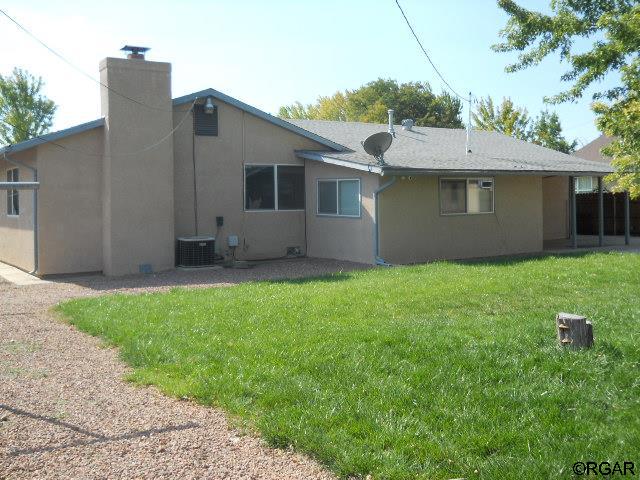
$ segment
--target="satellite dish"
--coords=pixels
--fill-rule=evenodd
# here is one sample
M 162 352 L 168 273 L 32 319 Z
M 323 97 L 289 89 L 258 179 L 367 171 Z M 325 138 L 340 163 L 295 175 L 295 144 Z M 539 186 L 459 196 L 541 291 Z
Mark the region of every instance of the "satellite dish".
M 380 163 L 384 163 L 383 157 L 385 152 L 390 148 L 393 138 L 391 134 L 387 132 L 381 132 L 370 135 L 362 144 L 366 153 L 373 156 Z

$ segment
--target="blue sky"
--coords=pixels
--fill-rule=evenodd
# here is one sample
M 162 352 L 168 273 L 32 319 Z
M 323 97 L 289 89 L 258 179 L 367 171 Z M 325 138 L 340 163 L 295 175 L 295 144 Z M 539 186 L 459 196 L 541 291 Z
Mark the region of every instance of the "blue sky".
M 150 46 L 147 59 L 172 62 L 173 66 L 173 96 L 212 87 L 271 113 L 276 113 L 280 106 L 296 101 L 311 102 L 319 95 L 329 95 L 338 90 L 355 88 L 379 77 L 408 81 L 429 81 L 436 92 L 445 88 L 418 48 L 393 0 L 256 1 L 129 1 L 89 2 L 72 0 L 63 2 L 6 0 L 1 7 L 80 68 L 97 77 L 98 61 L 107 56 L 121 56 L 120 47 L 125 44 Z M 477 96 L 510 97 L 534 116 L 543 108 L 558 111 L 567 137 L 586 143 L 597 135 L 590 107 L 590 95 L 576 103 L 545 107 L 542 98 L 564 88 L 559 76 L 568 68 L 556 58 L 548 58 L 541 66 L 513 74 L 504 73 L 504 68 L 515 56 L 493 52 L 489 47 L 499 40 L 498 33 L 507 19 L 493 0 L 401 0 L 401 4 L 436 65 L 452 86 L 461 93 L 471 91 Z M 42 76 L 47 83 L 45 93 L 59 105 L 54 128 L 62 128 L 99 117 L 99 87 L 66 65 L 0 16 L 0 74 L 8 74 L 16 65 Z M 545 8 L 547 0 L 521 2 L 531 7 Z

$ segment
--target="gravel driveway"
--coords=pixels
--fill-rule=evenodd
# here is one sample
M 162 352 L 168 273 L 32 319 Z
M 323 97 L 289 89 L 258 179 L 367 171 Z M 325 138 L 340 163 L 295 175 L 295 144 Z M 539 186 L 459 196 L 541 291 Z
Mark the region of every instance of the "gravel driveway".
M 293 452 L 271 449 L 256 437 L 242 434 L 230 426 L 224 414 L 219 410 L 163 396 L 152 387 L 139 387 L 122 381 L 129 369 L 118 359 L 117 350 L 103 347 L 98 339 L 88 336 L 57 320 L 47 309 L 66 298 L 110 293 L 116 291 L 136 292 L 167 289 L 177 285 L 194 286 L 229 285 L 249 280 L 302 277 L 365 268 L 359 264 L 311 259 L 263 263 L 249 270 L 218 270 L 180 271 L 142 277 L 137 276 L 115 279 L 96 276 L 60 280 L 41 285 L 21 286 L 0 282 L 0 478 L 180 478 L 287 479 L 333 478 L 314 461 Z

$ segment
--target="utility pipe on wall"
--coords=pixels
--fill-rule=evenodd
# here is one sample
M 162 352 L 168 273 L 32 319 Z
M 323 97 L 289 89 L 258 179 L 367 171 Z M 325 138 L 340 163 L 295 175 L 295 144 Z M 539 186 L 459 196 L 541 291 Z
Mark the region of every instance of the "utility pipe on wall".
M 392 177 L 392 179 L 384 184 L 374 191 L 374 223 L 373 227 L 374 245 L 374 260 L 377 265 L 382 265 L 387 266 L 391 265 L 383 260 L 379 255 L 379 196 L 382 192 L 386 190 L 395 184 L 397 180 L 397 177 Z
M 2 157 L 6 162 L 21 167 L 25 168 L 31 171 L 33 176 L 33 200 L 33 236 L 34 246 L 33 244 L 34 252 L 34 268 L 31 274 L 36 275 L 39 268 L 39 246 L 38 223 L 38 188 L 39 186 L 37 169 L 19 161 L 9 158 L 5 152 Z M 28 183 L 26 182 L 18 182 L 21 183 Z

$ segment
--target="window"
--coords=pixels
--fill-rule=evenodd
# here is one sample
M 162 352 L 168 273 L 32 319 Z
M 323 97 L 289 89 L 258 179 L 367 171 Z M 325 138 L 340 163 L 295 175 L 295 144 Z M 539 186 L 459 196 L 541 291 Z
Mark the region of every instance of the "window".
M 440 210 L 442 215 L 465 214 L 492 213 L 494 204 L 494 190 L 492 178 L 470 178 L 466 179 L 440 179 Z
M 318 180 L 317 187 L 317 213 L 320 215 L 328 215 L 352 217 L 360 217 L 360 179 L 340 179 L 324 180 Z
M 246 165 L 245 170 L 245 210 L 259 211 L 264 210 L 304 210 L 305 193 L 304 184 L 304 166 L 272 165 Z
M 19 190 L 15 189 L 7 190 L 7 215 L 11 215 L 15 216 L 19 215 Z M 14 168 L 7 171 L 6 177 L 8 182 L 19 182 L 19 168 Z
M 575 189 L 576 193 L 590 193 L 595 190 L 594 183 L 594 177 L 576 177 L 576 187 Z M 597 180 L 596 183 L 597 185 Z

